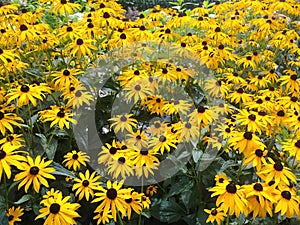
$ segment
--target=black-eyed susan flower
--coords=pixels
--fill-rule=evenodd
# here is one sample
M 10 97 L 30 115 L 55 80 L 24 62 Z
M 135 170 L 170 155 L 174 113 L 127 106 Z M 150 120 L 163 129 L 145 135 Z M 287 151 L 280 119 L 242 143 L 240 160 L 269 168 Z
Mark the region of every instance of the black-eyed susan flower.
M 200 105 L 191 113 L 190 118 L 193 120 L 198 122 L 198 126 L 204 127 L 210 124 L 212 121 L 213 120 L 212 115 L 213 114 L 212 111 L 208 107 Z
M 272 203 L 273 203 L 276 201 L 275 197 L 275 193 L 272 193 L 271 188 L 265 183 L 260 183 L 259 182 L 249 185 L 245 185 L 244 187 L 246 195 L 246 198 L 249 198 L 254 196 L 259 199 L 258 200 L 262 208 L 263 208 L 269 204 L 264 201 L 268 201 Z
M 300 159 L 300 139 L 296 139 L 297 138 L 293 139 L 287 139 L 284 143 L 283 141 L 282 146 L 283 150 L 288 152 L 290 156 L 294 156 L 297 161 L 299 161 Z
M 21 146 L 20 145 L 18 146 L 4 146 L 6 147 L 1 146 L 0 149 L 0 182 L 2 177 L 3 171 L 4 171 L 8 179 L 10 179 L 12 174 L 11 165 L 13 165 L 17 167 L 17 168 L 21 168 L 25 160 L 26 162 L 26 158 L 20 154 L 25 153 L 24 151 L 19 150 Z
M 237 120 L 235 120 L 243 126 L 246 126 L 246 130 L 254 133 L 256 132 L 261 133 L 264 125 L 262 121 L 261 122 L 259 117 L 258 117 L 256 112 L 249 112 L 246 110 L 240 110 L 238 114 L 236 116 Z
M 65 158 L 62 163 L 69 169 L 71 169 L 71 168 L 75 171 L 76 171 L 82 166 L 80 165 L 86 166 L 86 163 L 89 162 L 89 158 L 91 158 L 84 152 L 73 150 L 72 151 L 67 153 L 64 157 Z
M 150 139 L 149 144 L 149 149 L 150 149 L 154 148 L 152 149 L 156 152 L 160 152 L 162 155 L 165 151 L 170 152 L 171 150 L 171 148 L 176 148 L 177 140 L 175 135 L 173 134 L 166 133 L 162 135 L 161 135 L 158 137 L 154 137 Z
M 73 83 L 77 83 L 78 81 L 76 77 L 78 75 L 83 73 L 83 71 L 77 69 L 71 68 L 73 69 L 64 69 L 60 71 L 54 72 L 51 75 L 51 77 L 53 77 L 54 86 L 58 89 L 65 88 L 69 88 L 72 82 Z
M 257 171 L 260 171 L 262 166 L 263 165 L 267 164 L 266 160 L 265 158 L 268 152 L 267 150 L 258 149 L 254 149 L 249 155 L 245 155 L 244 162 L 245 165 L 249 165 L 252 164 L 255 168 L 256 166 Z
M 224 213 L 222 209 L 218 208 L 220 209 L 213 208 L 212 209 L 208 210 L 210 209 L 204 209 L 205 212 L 209 214 L 208 219 L 207 217 L 206 223 L 214 223 L 212 222 L 216 221 L 218 225 L 221 225 L 222 221 L 224 221 L 225 217 L 226 217 L 226 213 Z
M 127 210 L 127 216 L 129 220 L 130 220 L 132 213 L 133 210 L 137 215 L 141 214 L 143 207 L 141 201 L 141 197 L 145 194 L 141 193 L 140 193 L 133 191 L 132 190 L 130 198 L 125 199 L 125 201 L 127 204 L 128 205 Z
M 48 198 L 47 201 L 43 201 L 40 203 L 42 203 L 44 207 L 39 210 L 40 214 L 35 218 L 35 220 L 40 219 L 46 217 L 44 224 L 45 225 L 54 225 L 58 224 L 63 225 L 75 225 L 76 223 L 75 218 L 77 218 L 81 216 L 75 211 L 80 207 L 80 203 L 70 203 L 69 201 L 71 197 L 70 196 L 64 197 L 63 196 L 61 192 L 60 192 L 54 197 L 56 198 Z
M 100 203 L 95 210 L 95 213 L 102 213 L 103 217 L 107 215 L 110 210 L 111 214 L 115 222 L 117 219 L 117 211 L 121 212 L 121 214 L 125 216 L 126 215 L 127 205 L 125 199 L 127 199 L 131 197 L 130 193 L 131 189 L 126 188 L 122 188 L 123 182 L 118 182 L 120 183 L 115 182 L 113 183 L 109 180 L 108 180 L 106 185 L 106 189 L 102 187 L 100 187 L 100 191 L 95 194 L 96 198 L 91 202 L 100 202 Z
M 131 132 L 133 127 L 135 127 L 137 123 L 137 120 L 130 117 L 135 116 L 132 114 L 129 114 L 125 115 L 118 115 L 113 118 L 111 118 L 108 120 L 113 122 L 112 123 L 110 126 L 112 129 L 112 126 L 115 133 L 120 132 L 118 131 L 124 132 L 124 130 Z
M 71 52 L 69 53 L 73 56 L 78 56 L 76 57 L 80 58 L 84 56 L 90 56 L 92 55 L 92 51 L 95 51 L 99 49 L 91 43 L 94 41 L 91 39 L 85 39 L 85 40 L 81 38 L 77 38 L 74 42 L 69 44 L 66 48 L 66 49 Z
M 256 174 L 259 176 L 267 183 L 273 180 L 274 178 L 275 183 L 278 184 L 282 181 L 288 185 L 289 185 L 290 181 L 289 180 L 296 183 L 296 177 L 293 173 L 290 168 L 286 167 L 279 161 L 275 162 L 270 158 L 269 159 L 270 163 L 263 166 L 260 171 Z
M 232 137 L 228 140 L 228 144 L 241 153 L 243 153 L 248 156 L 251 152 L 257 149 L 262 149 L 266 147 L 264 144 L 257 135 L 254 134 L 256 133 L 248 132 L 242 132 L 234 131 Z
M 85 174 L 84 174 L 80 172 L 79 175 L 80 178 L 75 178 L 74 180 L 74 184 L 72 188 L 73 192 L 74 191 L 76 190 L 75 195 L 78 196 L 78 200 L 81 200 L 84 196 L 88 202 L 90 198 L 90 195 L 92 199 L 94 196 L 94 191 L 98 190 L 99 185 L 103 182 L 101 182 L 98 181 L 100 177 L 96 175 L 96 171 L 94 171 L 91 175 L 89 170 L 86 170 Z
M 35 107 L 37 104 L 36 98 L 42 101 L 43 101 L 43 97 L 45 97 L 45 95 L 38 90 L 39 88 L 40 87 L 31 85 L 25 84 L 24 84 L 16 88 L 12 89 L 10 93 L 7 95 L 8 99 L 7 103 L 8 102 L 9 103 L 15 99 L 17 99 L 17 105 L 20 107 L 24 105 L 28 105 L 30 101 Z
M 246 93 L 244 89 L 242 87 L 238 87 L 240 88 L 237 88 L 234 92 L 229 94 L 227 97 L 227 99 L 231 102 L 236 104 L 240 103 L 244 103 L 247 102 L 252 101 L 252 96 L 254 95 Z
M 133 171 L 132 164 L 131 160 L 124 154 L 119 154 L 121 155 L 114 155 L 114 156 L 111 161 L 107 162 L 108 168 L 108 173 L 113 176 L 112 177 L 116 179 L 120 177 L 125 180 L 127 176 L 133 175 Z
M 210 196 L 215 197 L 213 196 L 218 196 L 216 203 L 217 206 L 220 206 L 222 203 L 222 208 L 226 214 L 228 211 L 230 216 L 234 214 L 238 217 L 241 213 L 246 213 L 248 209 L 247 208 L 248 203 L 246 201 L 244 193 L 239 185 L 233 184 L 235 183 L 223 182 L 225 183 L 220 183 L 216 186 L 208 190 L 214 193 Z
M 276 196 L 277 203 L 275 209 L 275 213 L 280 212 L 280 214 L 281 216 L 285 214 L 287 218 L 291 218 L 295 215 L 299 213 L 299 203 L 295 192 L 292 192 L 288 190 L 282 190 L 281 193 Z
M 76 11 L 81 9 L 81 5 L 73 2 L 74 1 L 66 0 L 55 0 L 52 2 L 51 9 L 54 13 L 56 13 L 60 15 L 69 15 Z
M 20 146 L 25 142 L 23 138 L 22 139 L 22 134 L 10 134 L 8 135 L 2 139 L 0 139 L 0 145 L 2 145 L 2 149 L 3 148 L 5 149 L 6 147 L 13 146 Z
M 147 146 L 147 142 L 148 138 L 146 133 L 144 132 L 146 131 L 137 130 L 136 132 L 132 132 L 126 135 L 126 137 L 125 142 L 128 147 L 136 147 L 140 149 Z
M 146 194 L 152 196 L 157 193 L 157 186 L 149 185 L 151 186 L 148 186 L 146 190 Z
M 24 209 L 19 206 L 15 208 L 13 205 L 10 209 L 9 207 L 7 214 L 6 212 L 6 216 L 8 217 L 8 224 L 10 225 L 14 225 L 16 221 L 17 222 L 21 222 L 21 218 L 20 218 L 24 213 Z
M 151 204 L 151 202 L 150 198 L 144 195 L 141 197 L 141 201 L 144 209 L 149 209 Z
M 0 112 L 0 130 L 3 136 L 4 135 L 5 135 L 8 129 L 8 131 L 12 132 L 10 133 L 14 133 L 14 129 L 12 125 L 19 127 L 20 127 L 20 122 L 23 122 L 23 119 L 15 114 L 16 113 L 9 113 L 11 112 L 5 113 L 1 111 Z
M 55 171 L 56 170 L 48 165 L 50 165 L 52 161 L 51 160 L 44 162 L 46 161 L 40 157 L 42 156 L 38 155 L 34 160 L 29 156 L 27 156 L 27 162 L 22 162 L 19 169 L 23 171 L 21 172 L 20 172 L 15 176 L 14 181 L 21 181 L 18 186 L 18 189 L 25 185 L 25 192 L 27 193 L 30 186 L 31 185 L 33 185 L 35 192 L 39 192 L 40 188 L 40 184 L 44 185 L 45 187 L 49 187 L 47 180 L 44 178 L 51 179 L 55 179 L 55 178 L 51 173 Z
M 70 109 L 62 107 L 54 106 L 52 106 L 51 109 L 46 110 L 42 111 L 39 112 L 41 120 L 45 121 L 45 122 L 49 121 L 51 122 L 50 127 L 53 127 L 54 125 L 58 125 L 58 127 L 62 130 L 63 130 L 65 126 L 68 129 L 70 129 L 70 124 L 75 124 L 78 122 L 72 118 L 73 114 L 70 111 Z
M 135 104 L 136 103 L 140 100 L 142 100 L 152 95 L 152 91 L 149 84 L 148 80 L 140 79 L 139 80 L 133 81 L 126 85 L 123 89 L 126 93 L 125 92 L 125 96 L 128 100 L 132 100 Z
M 219 173 L 221 174 L 217 174 L 215 177 L 216 186 L 217 185 L 221 183 L 228 182 L 232 181 L 231 180 L 231 179 L 227 177 L 228 176 L 224 173 Z

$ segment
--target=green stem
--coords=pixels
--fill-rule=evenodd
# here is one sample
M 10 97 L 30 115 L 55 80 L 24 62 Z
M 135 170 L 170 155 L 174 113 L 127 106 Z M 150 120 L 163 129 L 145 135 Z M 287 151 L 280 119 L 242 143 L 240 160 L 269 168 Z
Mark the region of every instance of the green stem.
M 4 172 L 3 175 L 4 186 L 5 192 L 5 204 L 7 211 L 9 207 L 8 206 L 8 195 L 7 184 L 6 175 Z
M 120 215 L 119 211 L 117 211 L 118 221 L 119 219 L 120 225 L 124 225 L 124 223 Z
M 226 225 L 229 225 L 229 211 L 227 214 L 226 221 Z

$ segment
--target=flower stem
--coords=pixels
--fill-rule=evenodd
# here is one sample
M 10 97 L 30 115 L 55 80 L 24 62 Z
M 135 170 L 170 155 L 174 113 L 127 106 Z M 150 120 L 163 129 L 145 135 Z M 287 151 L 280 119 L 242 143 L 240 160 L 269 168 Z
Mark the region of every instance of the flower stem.
M 123 221 L 120 215 L 119 211 L 117 211 L 118 221 L 119 219 L 120 225 L 124 225 Z

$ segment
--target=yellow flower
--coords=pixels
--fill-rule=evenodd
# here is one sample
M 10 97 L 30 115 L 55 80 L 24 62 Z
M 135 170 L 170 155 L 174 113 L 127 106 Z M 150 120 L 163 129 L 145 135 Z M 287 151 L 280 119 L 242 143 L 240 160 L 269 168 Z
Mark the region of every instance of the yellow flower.
M 1 146 L 0 149 L 0 182 L 2 177 L 3 171 L 4 171 L 9 180 L 10 179 L 12 174 L 11 165 L 13 165 L 17 167 L 17 168 L 21 168 L 22 166 L 22 162 L 26 160 L 26 158 L 19 154 L 21 153 L 25 153 L 25 152 L 18 149 L 22 146 L 20 145 L 18 146 Z
M 51 11 L 52 11 L 61 15 L 72 14 L 74 11 L 82 9 L 80 4 L 72 3 L 72 1 L 66 0 L 54 0 L 51 6 Z
M 96 176 L 96 172 L 94 171 L 91 175 L 89 171 L 90 170 L 86 170 L 85 174 L 84 174 L 80 172 L 79 175 L 80 178 L 75 178 L 74 181 L 75 183 L 72 188 L 72 191 L 76 190 L 76 191 L 75 195 L 78 196 L 78 200 L 81 200 L 85 195 L 86 200 L 89 201 L 89 197 L 93 198 L 94 196 L 94 191 L 99 189 L 98 185 L 99 186 L 102 182 L 100 182 L 96 181 L 100 178 L 100 176 Z
M 60 129 L 63 130 L 65 126 L 68 130 L 70 127 L 70 122 L 71 124 L 75 124 L 77 123 L 76 120 L 75 120 L 71 118 L 73 114 L 71 113 L 69 109 L 61 107 L 53 106 L 52 105 L 51 109 L 42 111 L 39 112 L 40 116 L 41 119 L 46 122 L 47 121 L 51 121 L 50 127 L 52 127 L 57 124 L 58 124 Z
M 63 156 L 65 158 L 62 163 L 69 169 L 72 167 L 74 171 L 76 171 L 82 166 L 80 165 L 86 166 L 86 162 L 89 162 L 89 158 L 91 158 L 84 152 L 78 151 L 78 152 L 75 150 L 73 150 L 70 152 Z
M 81 216 L 75 211 L 80 207 L 80 204 L 76 203 L 70 203 L 69 201 L 71 197 L 70 196 L 64 197 L 63 197 L 61 192 L 59 192 L 56 196 L 55 198 L 50 198 L 49 197 L 47 201 L 44 201 L 40 202 L 45 206 L 39 210 L 40 214 L 34 219 L 36 220 L 44 217 L 47 216 L 46 221 L 45 219 L 44 225 L 54 225 L 58 224 L 63 225 L 73 225 L 77 224 L 74 218 L 77 218 Z
M 27 162 L 24 162 L 21 164 L 19 169 L 23 171 L 19 173 L 15 176 L 14 181 L 16 181 L 23 180 L 18 184 L 18 189 L 25 185 L 25 192 L 27 193 L 30 186 L 33 182 L 34 191 L 38 193 L 40 189 L 40 183 L 47 187 L 49 187 L 47 180 L 44 178 L 51 179 L 55 179 L 55 178 L 51 173 L 55 171 L 55 169 L 50 167 L 47 167 L 50 165 L 52 161 L 50 160 L 46 162 L 43 160 L 39 154 L 34 161 L 30 156 L 27 156 Z
M 12 125 L 14 125 L 18 127 L 20 127 L 20 122 L 23 122 L 23 119 L 17 116 L 16 114 L 12 113 L 3 113 L 1 110 L 0 113 L 0 130 L 3 136 L 4 135 L 5 135 L 7 130 L 8 130 L 12 133 L 14 133 L 14 129 L 13 129 Z M 16 121 L 20 121 L 18 122 Z
M 96 202 L 100 202 L 100 203 L 95 210 L 95 213 L 102 213 L 102 216 L 105 216 L 111 211 L 112 216 L 115 222 L 117 219 L 117 211 L 121 212 L 121 214 L 125 216 L 126 215 L 127 207 L 128 207 L 125 200 L 131 197 L 130 193 L 131 189 L 128 189 L 122 188 L 123 182 L 119 182 L 119 183 L 116 182 L 112 183 L 109 179 L 106 184 L 107 188 L 107 189 L 100 187 L 100 191 L 95 194 L 97 197 L 92 202 L 92 203 Z
M 217 206 L 221 206 L 224 211 L 226 214 L 229 210 L 229 215 L 233 215 L 234 213 L 238 218 L 241 212 L 242 213 L 247 214 L 247 208 L 248 204 L 243 192 L 240 186 L 233 183 L 225 182 L 224 183 L 220 183 L 216 186 L 208 190 L 214 193 L 210 196 L 215 197 L 213 196 L 218 196 L 216 203 Z
M 69 53 L 73 56 L 76 56 L 76 54 L 78 58 L 81 58 L 83 56 L 92 56 L 92 50 L 95 51 L 99 49 L 91 43 L 94 41 L 91 39 L 83 40 L 85 39 L 79 38 L 74 41 L 76 42 L 71 43 L 67 46 L 66 47 L 67 50 L 71 52 Z
M 224 213 L 222 209 L 220 209 L 212 208 L 211 210 L 205 209 L 204 210 L 205 212 L 209 214 L 208 219 L 207 217 L 206 223 L 214 223 L 212 222 L 216 221 L 218 225 L 221 225 L 221 222 L 224 221 L 225 216 L 226 218 L 226 213 Z
M 120 132 L 118 131 L 124 132 L 124 130 L 131 132 L 133 127 L 135 127 L 137 123 L 137 120 L 133 118 L 130 118 L 134 115 L 132 114 L 129 114 L 125 115 L 118 115 L 116 116 L 117 117 L 111 118 L 108 120 L 113 122 L 110 126 L 111 128 L 114 127 L 114 131 L 115 133 Z
M 20 107 L 24 105 L 28 105 L 30 101 L 34 107 L 35 106 L 37 105 L 36 99 L 43 101 L 43 97 L 45 97 L 45 95 L 38 89 L 42 88 L 40 86 L 30 85 L 25 84 L 23 85 L 22 85 L 17 88 L 11 90 L 11 94 L 10 92 L 7 96 L 8 98 L 7 102 L 10 103 L 12 100 L 17 99 L 18 99 L 17 105 Z
M 279 161 L 275 162 L 271 159 L 269 157 L 270 164 L 267 164 L 256 174 L 260 177 L 267 183 L 273 180 L 274 178 L 275 184 L 279 184 L 281 181 L 288 185 L 289 185 L 290 182 L 289 179 L 295 183 L 296 183 L 296 177 L 291 170 L 287 167 L 283 166 L 281 162 Z
M 6 215 L 8 218 L 9 225 L 14 225 L 16 221 L 17 222 L 21 222 L 21 221 L 20 217 L 24 214 L 23 210 L 25 210 L 19 206 L 16 209 L 13 205 L 13 207 L 9 208 L 7 213 L 6 214 Z

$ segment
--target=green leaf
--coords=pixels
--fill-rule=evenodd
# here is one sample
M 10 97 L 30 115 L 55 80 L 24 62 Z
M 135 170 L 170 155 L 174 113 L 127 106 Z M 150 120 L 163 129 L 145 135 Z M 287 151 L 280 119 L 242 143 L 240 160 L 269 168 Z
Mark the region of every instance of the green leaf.
M 32 196 L 28 194 L 24 195 L 17 201 L 13 203 L 17 205 L 24 203 L 25 202 L 26 202 L 32 198 Z
M 185 176 L 182 176 L 180 180 L 176 182 L 173 183 L 169 192 L 167 196 L 170 197 L 174 196 L 175 195 L 180 194 L 186 191 L 190 191 L 192 188 L 194 184 L 194 181 L 191 179 Z
M 57 149 L 58 143 L 56 139 L 52 139 L 50 144 L 46 147 L 45 151 L 47 155 L 47 157 L 51 160 L 53 160 Z
M 70 171 L 63 167 L 58 163 L 54 162 L 53 163 L 52 161 L 51 166 L 56 169 L 54 170 L 56 171 L 52 172 L 52 174 L 57 175 L 59 175 L 69 177 L 76 178 L 76 176 Z
M 0 208 L 0 224 L 3 225 L 8 225 L 8 217 L 6 215 L 6 209 L 4 208 Z
M 172 199 L 168 200 L 162 201 L 160 205 L 155 205 L 157 206 L 152 207 L 151 212 L 152 216 L 162 222 L 171 223 L 173 223 L 179 221 L 186 213 L 174 199 Z

